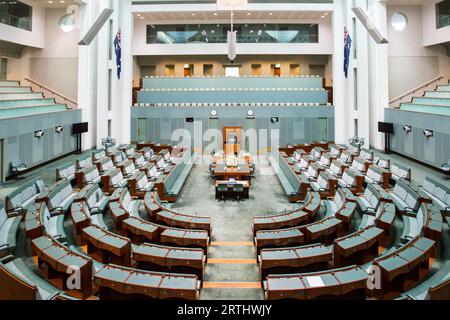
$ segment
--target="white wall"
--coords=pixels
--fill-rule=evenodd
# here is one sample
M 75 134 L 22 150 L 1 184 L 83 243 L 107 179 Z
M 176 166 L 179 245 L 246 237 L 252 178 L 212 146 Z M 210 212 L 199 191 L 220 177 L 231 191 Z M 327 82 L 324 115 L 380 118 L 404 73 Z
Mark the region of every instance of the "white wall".
M 443 28 L 437 29 L 436 24 L 436 3 L 437 3 L 443 0 L 427 0 L 423 5 L 423 45 L 427 46 L 444 43 L 450 41 L 450 26 Z
M 7 24 L 0 24 L 0 40 L 37 48 L 44 48 L 44 38 L 45 20 L 46 18 L 45 13 L 45 9 L 37 6 L 34 2 L 27 0 L 20 0 L 23 2 L 32 6 L 33 7 L 32 14 L 32 31 L 29 31 L 6 25 Z
M 43 49 L 28 47 L 23 50 L 21 59 L 9 59 L 8 67 L 9 71 L 8 78 L 21 81 L 26 77 L 33 79 L 70 98 L 76 100 L 78 87 L 78 43 L 79 31 L 75 30 L 69 33 L 64 33 L 59 27 L 58 22 L 61 16 L 65 15 L 66 9 L 46 9 L 43 32 L 44 36 L 44 44 Z
M 419 86 L 432 79 L 441 75 L 450 76 L 450 61 L 445 48 L 439 45 L 424 47 L 424 40 L 429 36 L 424 34 L 425 28 L 427 34 L 432 31 L 430 25 L 426 26 L 422 13 L 422 6 L 388 6 L 388 33 L 389 45 L 388 49 L 389 61 L 389 95 L 391 100 Z M 391 17 L 396 12 L 400 12 L 406 15 L 408 19 L 407 27 L 402 31 L 396 31 L 392 26 L 390 22 Z

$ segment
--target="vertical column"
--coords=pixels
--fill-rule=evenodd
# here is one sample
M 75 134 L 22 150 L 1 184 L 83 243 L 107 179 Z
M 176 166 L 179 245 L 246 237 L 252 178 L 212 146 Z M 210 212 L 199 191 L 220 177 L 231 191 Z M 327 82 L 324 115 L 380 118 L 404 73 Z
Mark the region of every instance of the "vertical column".
M 333 25 L 334 44 L 333 67 L 333 90 L 335 114 L 335 141 L 342 144 L 347 143 L 350 134 L 349 125 L 350 127 L 349 100 L 349 84 L 351 80 L 351 75 L 348 80 L 345 78 L 343 70 L 344 52 L 344 27 L 348 26 L 347 17 L 347 0 L 334 0 Z
M 385 146 L 383 134 L 378 133 L 378 122 L 384 122 L 385 108 L 389 107 L 389 94 L 388 71 L 388 44 L 377 44 L 372 40 L 368 45 L 370 61 L 369 65 L 370 83 L 370 99 L 369 103 L 370 109 L 370 125 L 371 147 L 381 150 L 384 150 Z M 369 11 L 371 13 L 371 18 L 382 34 L 387 35 L 387 13 L 386 2 L 378 0 L 372 0 L 370 4 Z
M 108 137 L 108 123 L 110 116 L 108 112 L 109 107 L 109 75 L 110 65 L 109 48 L 111 40 L 109 33 L 109 19 L 97 34 L 98 41 L 97 50 L 97 94 L 95 98 L 97 103 L 97 115 L 96 142 L 97 146 L 101 146 L 101 139 Z M 109 0 L 98 0 L 99 4 L 99 13 L 105 9 L 109 8 Z
M 132 4 L 130 0 L 114 0 L 114 6 L 115 10 L 114 14 L 113 33 L 114 38 L 120 28 L 122 36 L 121 38 L 122 50 L 122 70 L 120 79 L 117 79 L 115 61 L 115 56 L 113 56 L 113 60 L 110 64 L 114 65 L 113 69 L 112 94 L 112 134 L 118 143 L 129 143 L 131 134 L 131 117 L 132 95 L 133 73 L 132 36 L 133 38 L 133 25 Z
M 353 38 L 355 39 L 354 45 L 356 49 L 356 55 L 354 58 L 354 64 L 352 69 L 353 73 L 352 78 L 356 73 L 356 81 L 353 79 L 355 85 L 353 95 L 353 119 L 357 119 L 358 123 L 358 128 L 357 137 L 365 139 L 366 147 L 370 147 L 370 121 L 369 98 L 369 68 L 370 62 L 368 52 L 368 44 L 373 41 L 365 28 L 351 10 L 351 13 Z M 366 0 L 355 0 L 355 5 L 364 9 L 367 10 Z M 354 109 L 356 105 L 357 110 Z
M 89 133 L 83 135 L 82 149 L 87 150 L 96 147 L 96 138 L 97 134 L 96 130 L 97 124 L 97 102 L 96 98 L 97 92 L 97 39 L 96 39 L 88 46 L 80 46 L 79 49 L 78 86 L 78 103 L 79 107 L 82 111 L 82 122 L 89 122 Z M 90 1 L 80 6 L 80 40 L 86 33 L 96 18 L 98 11 L 98 5 L 97 1 Z

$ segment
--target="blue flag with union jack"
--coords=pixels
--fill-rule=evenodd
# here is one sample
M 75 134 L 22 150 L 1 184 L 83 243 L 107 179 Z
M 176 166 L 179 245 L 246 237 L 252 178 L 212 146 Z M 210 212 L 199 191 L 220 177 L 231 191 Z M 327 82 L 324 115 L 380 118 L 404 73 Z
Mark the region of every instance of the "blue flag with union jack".
M 122 65 L 121 56 L 122 56 L 121 51 L 121 31 L 120 28 L 115 38 L 114 43 L 116 58 L 117 74 L 119 80 L 121 76 L 121 69 Z
M 344 70 L 345 78 L 348 78 L 348 72 L 350 61 L 350 53 L 352 44 L 352 40 L 347 29 L 348 28 L 345 28 L 344 35 Z

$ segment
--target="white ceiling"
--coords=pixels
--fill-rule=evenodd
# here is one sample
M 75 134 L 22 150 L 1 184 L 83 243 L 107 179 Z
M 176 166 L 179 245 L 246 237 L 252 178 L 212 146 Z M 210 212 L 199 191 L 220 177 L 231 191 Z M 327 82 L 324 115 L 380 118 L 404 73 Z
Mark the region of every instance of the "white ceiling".
M 387 5 L 420 5 L 424 4 L 427 0 L 386 0 Z M 427 1 L 431 1 L 429 0 Z
M 249 13 L 244 11 L 234 12 L 234 20 L 237 22 L 246 22 L 250 23 L 255 22 L 287 22 L 316 21 L 330 19 L 330 12 L 316 11 L 281 11 L 271 12 L 253 11 Z M 154 23 L 176 23 L 181 22 L 210 23 L 217 23 L 225 21 L 230 21 L 230 12 L 219 11 L 217 12 L 195 11 L 197 12 L 155 12 L 135 13 L 135 18 Z
M 78 0 L 30 0 L 31 3 L 34 3 L 41 7 L 50 8 L 65 8 L 71 5 L 77 4 L 78 5 L 82 3 L 84 1 Z

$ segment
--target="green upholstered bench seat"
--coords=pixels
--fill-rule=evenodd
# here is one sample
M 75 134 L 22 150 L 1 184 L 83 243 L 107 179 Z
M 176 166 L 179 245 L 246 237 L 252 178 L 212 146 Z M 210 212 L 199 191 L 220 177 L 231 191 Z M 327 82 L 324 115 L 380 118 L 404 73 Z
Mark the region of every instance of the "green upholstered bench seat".
M 62 291 L 53 286 L 44 279 L 39 276 L 33 271 L 29 268 L 28 264 L 21 258 L 13 260 L 12 258 L 8 258 L 0 262 L 4 267 L 7 270 L 13 275 L 23 281 L 27 287 L 32 287 L 36 288 L 36 293 L 35 300 L 50 300 L 57 295 Z
M 78 170 L 80 170 L 93 166 L 92 155 L 88 154 L 81 157 L 76 160 L 76 169 Z
M 103 213 L 106 209 L 108 205 L 109 201 L 109 197 L 105 196 L 100 188 L 97 184 L 93 184 L 86 187 L 85 186 L 86 191 L 85 200 L 89 210 L 91 214 L 99 214 Z
M 73 163 L 68 163 L 56 169 L 56 179 L 57 181 L 62 180 L 66 180 L 71 181 L 75 179 L 75 170 L 76 172 L 75 164 Z
M 444 214 L 450 213 L 450 188 L 439 182 L 428 177 L 426 177 L 424 183 L 422 187 L 422 191 L 429 195 L 433 200 L 434 202 Z
M 13 192 L 6 197 L 6 209 L 9 215 L 13 215 L 24 214 L 24 211 L 30 207 L 34 202 L 39 193 L 43 191 L 45 187 L 44 183 L 41 177 L 38 177 L 27 182 L 19 187 Z
M 198 154 L 186 151 L 169 174 L 164 181 L 164 190 L 165 194 L 171 195 L 177 197 L 179 194 L 192 168 L 196 158 Z
M 421 203 L 421 199 L 420 195 L 409 186 L 407 182 L 398 181 L 395 186 L 393 191 L 391 194 L 393 201 L 400 213 L 409 215 L 414 216 L 419 208 Z
M 300 188 L 300 180 L 295 173 L 277 150 L 273 150 L 272 154 L 269 155 L 269 159 L 276 173 L 281 185 L 287 196 L 298 195 Z
M 16 247 L 16 243 L 17 235 L 20 224 L 22 220 L 22 216 L 8 217 L 8 216 L 4 207 L 0 202 L 0 258 L 7 255 L 12 254 Z
M 64 241 L 67 237 L 65 230 L 64 225 L 65 216 L 63 215 L 52 216 L 52 215 L 45 203 L 40 204 L 40 217 L 39 215 L 41 225 L 44 225 L 45 233 L 54 238 L 61 239 L 59 240 Z
M 169 192 L 171 194 L 178 195 L 180 192 L 193 166 L 193 164 L 185 164 L 184 168 L 183 169 L 179 175 L 176 181 L 172 187 Z

